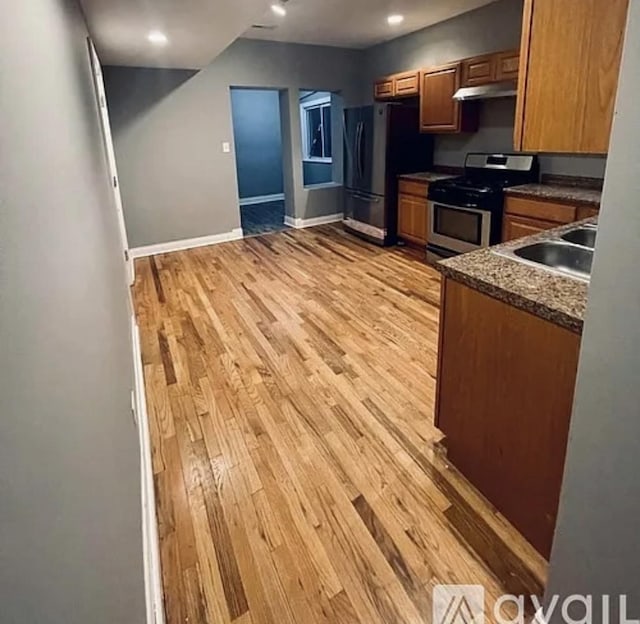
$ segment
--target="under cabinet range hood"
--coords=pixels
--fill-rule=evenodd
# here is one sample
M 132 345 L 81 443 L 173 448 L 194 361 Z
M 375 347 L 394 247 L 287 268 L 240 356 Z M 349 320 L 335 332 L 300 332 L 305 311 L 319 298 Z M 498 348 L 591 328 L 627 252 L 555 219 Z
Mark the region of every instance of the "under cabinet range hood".
M 517 92 L 517 80 L 506 81 L 476 86 L 460 88 L 453 96 L 455 100 L 461 101 L 510 97 L 516 96 Z

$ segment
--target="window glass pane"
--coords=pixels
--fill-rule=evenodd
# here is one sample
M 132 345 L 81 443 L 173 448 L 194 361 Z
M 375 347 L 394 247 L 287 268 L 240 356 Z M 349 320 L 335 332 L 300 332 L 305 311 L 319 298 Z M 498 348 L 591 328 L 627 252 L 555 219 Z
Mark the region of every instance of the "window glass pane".
M 313 108 L 307 110 L 308 119 L 309 141 L 309 157 L 322 157 L 323 153 L 322 138 L 321 109 L 319 108 Z
M 322 110 L 323 121 L 324 143 L 324 156 L 328 158 L 332 157 L 331 128 L 332 130 L 331 121 L 331 106 L 325 106 Z

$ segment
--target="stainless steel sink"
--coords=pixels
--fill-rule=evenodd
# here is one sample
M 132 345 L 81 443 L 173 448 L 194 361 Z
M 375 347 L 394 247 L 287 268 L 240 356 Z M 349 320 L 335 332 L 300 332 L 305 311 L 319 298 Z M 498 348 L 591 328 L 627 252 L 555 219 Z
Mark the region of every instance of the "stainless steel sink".
M 581 227 L 570 231 L 561 236 L 562 240 L 578 245 L 592 249 L 594 250 L 597 233 L 597 229 L 593 227 Z
M 521 259 L 553 269 L 558 272 L 580 279 L 589 280 L 590 276 L 593 257 L 593 250 L 573 244 L 568 244 L 559 240 L 552 240 L 531 244 L 514 250 L 514 255 Z
M 524 264 L 582 281 L 590 281 L 591 270 L 597 233 L 597 226 L 589 224 L 583 224 L 561 233 L 551 233 L 544 238 L 539 238 L 534 242 L 524 242 L 518 246 L 517 241 L 493 250 L 494 253 Z

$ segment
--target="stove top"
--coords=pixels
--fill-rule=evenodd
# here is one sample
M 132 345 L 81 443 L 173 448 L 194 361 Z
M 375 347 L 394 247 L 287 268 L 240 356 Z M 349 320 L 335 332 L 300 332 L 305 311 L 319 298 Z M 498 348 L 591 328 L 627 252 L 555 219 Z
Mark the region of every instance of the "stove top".
M 504 199 L 504 188 L 537 181 L 539 173 L 537 156 L 518 154 L 489 154 L 471 153 L 466 156 L 464 175 L 435 182 L 429 185 L 429 199 L 449 205 L 497 211 L 502 211 Z

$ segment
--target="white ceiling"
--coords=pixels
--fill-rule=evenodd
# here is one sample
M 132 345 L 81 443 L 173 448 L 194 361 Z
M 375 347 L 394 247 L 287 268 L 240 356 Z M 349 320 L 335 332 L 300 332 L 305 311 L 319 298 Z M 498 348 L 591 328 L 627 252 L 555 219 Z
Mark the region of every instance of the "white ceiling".
M 207 65 L 223 50 L 264 14 L 270 4 L 270 0 L 80 0 L 93 39 L 103 64 L 154 67 L 170 67 L 198 69 Z M 167 35 L 169 42 L 165 47 L 157 47 L 148 42 L 147 33 L 157 29 Z
M 287 13 L 286 17 L 278 17 L 269 9 L 254 23 L 278 27 L 273 30 L 251 28 L 243 35 L 247 38 L 357 48 L 366 48 L 404 35 L 491 3 L 496 0 L 289 0 L 286 4 Z M 402 24 L 390 27 L 386 18 L 391 14 L 402 14 L 406 18 Z
M 80 0 L 94 41 L 103 64 L 152 67 L 203 68 L 239 36 L 257 39 L 358 48 L 362 49 L 412 32 L 490 3 L 496 0 L 288 0 L 286 17 L 278 17 L 268 8 L 273 0 Z M 153 46 L 147 39 L 148 33 L 154 30 L 164 31 L 170 42 L 164 47 Z M 405 15 L 404 23 L 389 27 L 386 17 L 394 12 Z M 251 28 L 252 23 L 277 27 L 263 30 Z

